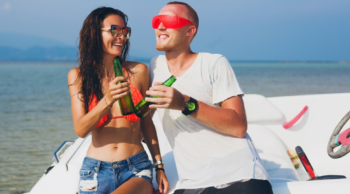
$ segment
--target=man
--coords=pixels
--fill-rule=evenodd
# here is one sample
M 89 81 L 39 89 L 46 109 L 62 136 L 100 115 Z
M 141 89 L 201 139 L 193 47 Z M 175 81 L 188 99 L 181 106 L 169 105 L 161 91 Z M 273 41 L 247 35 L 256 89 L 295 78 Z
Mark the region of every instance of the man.
M 164 131 L 172 147 L 179 176 L 179 184 L 175 194 L 220 193 L 273 193 L 268 178 L 268 174 L 264 168 L 251 140 L 247 132 L 247 124 L 244 106 L 242 98 L 243 93 L 239 86 L 234 73 L 227 59 L 221 55 L 205 53 L 195 53 L 191 51 L 190 45 L 197 32 L 199 20 L 196 12 L 188 4 L 180 2 L 171 2 L 162 8 L 158 16 L 153 17 L 152 25 L 155 30 L 157 43 L 156 50 L 165 51 L 165 55 L 158 56 L 152 59 L 150 67 L 150 76 L 153 86 L 145 93 L 152 96 L 158 96 L 163 98 L 146 98 L 146 101 L 157 103 L 150 106 L 150 108 L 158 108 L 158 112 L 163 125 Z M 171 88 L 159 84 L 172 75 L 178 78 Z

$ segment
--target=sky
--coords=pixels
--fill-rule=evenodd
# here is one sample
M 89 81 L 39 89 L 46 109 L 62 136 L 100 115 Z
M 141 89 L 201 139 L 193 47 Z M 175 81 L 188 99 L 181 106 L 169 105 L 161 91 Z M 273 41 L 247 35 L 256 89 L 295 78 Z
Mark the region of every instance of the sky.
M 344 0 L 230 0 L 188 0 L 187 2 L 196 10 L 199 16 L 199 26 L 198 33 L 191 46 L 193 52 L 209 52 L 222 54 L 231 60 L 244 60 L 253 61 L 258 60 L 325 61 L 350 61 L 350 0 Z M 0 47 L 1 45 L 1 33 L 10 34 L 19 37 L 39 37 L 70 46 L 76 46 L 78 42 L 78 37 L 83 21 L 90 12 L 99 6 L 110 6 L 121 10 L 129 16 L 129 25 L 132 29 L 130 55 L 144 57 L 150 57 L 161 53 L 156 51 L 154 30 L 151 26 L 151 20 L 168 1 L 154 0 L 101 0 L 97 1 L 89 0 L 62 0 L 58 1 L 38 0 L 0 0 Z M 20 38 L 13 40 L 13 47 L 20 47 L 21 43 Z

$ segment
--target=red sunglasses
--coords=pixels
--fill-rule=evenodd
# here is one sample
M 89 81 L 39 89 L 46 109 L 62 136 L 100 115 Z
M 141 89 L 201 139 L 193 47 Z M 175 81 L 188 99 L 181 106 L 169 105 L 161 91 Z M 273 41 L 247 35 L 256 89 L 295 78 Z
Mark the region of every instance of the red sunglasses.
M 154 17 L 153 16 L 152 22 L 152 26 L 155 30 L 156 29 L 159 27 L 160 23 L 164 23 L 162 24 L 167 28 L 175 29 L 183 27 L 189 25 L 189 24 L 194 25 L 191 21 L 187 20 L 187 19 L 176 16 L 166 15 L 158 15 Z

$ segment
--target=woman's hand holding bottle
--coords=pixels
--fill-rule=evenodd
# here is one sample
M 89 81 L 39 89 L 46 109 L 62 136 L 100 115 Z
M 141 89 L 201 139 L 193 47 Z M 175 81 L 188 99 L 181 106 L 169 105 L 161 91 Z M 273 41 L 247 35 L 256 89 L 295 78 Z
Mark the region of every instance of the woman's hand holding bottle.
M 130 85 L 125 77 L 119 76 L 120 77 L 116 77 L 109 83 L 107 92 L 106 92 L 105 96 L 105 100 L 108 107 L 112 107 L 114 103 L 115 102 L 119 99 L 127 95 L 130 89 Z M 124 82 L 117 84 L 117 83 L 121 81 L 125 81 Z

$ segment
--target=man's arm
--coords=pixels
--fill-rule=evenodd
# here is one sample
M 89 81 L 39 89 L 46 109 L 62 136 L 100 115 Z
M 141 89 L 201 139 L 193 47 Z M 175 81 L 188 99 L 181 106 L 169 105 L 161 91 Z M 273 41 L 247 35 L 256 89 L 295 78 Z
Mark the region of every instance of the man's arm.
M 235 96 L 228 99 L 221 103 L 220 102 L 221 107 L 214 107 L 198 101 L 198 110 L 194 111 L 190 116 L 222 133 L 236 137 L 241 138 L 245 136 L 247 129 L 247 122 L 246 117 L 243 100 L 241 96 Z M 185 96 L 185 101 L 189 100 L 189 97 Z
M 190 116 L 222 133 L 236 137 L 241 138 L 245 136 L 247 129 L 247 122 L 245 113 L 244 104 L 241 96 L 234 96 L 220 103 L 221 107 L 214 107 L 206 104 L 202 102 L 198 101 L 198 108 L 196 111 L 189 115 Z M 160 83 L 157 83 L 145 93 L 152 96 L 158 96 L 163 98 L 146 98 L 146 101 L 153 102 L 157 104 L 150 105 L 150 108 L 165 108 L 183 111 L 185 102 L 189 100 L 189 96 L 182 94 L 174 88 L 160 85 Z

